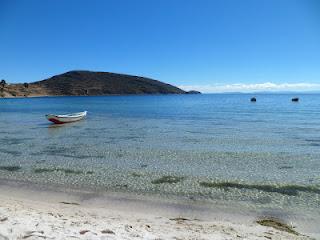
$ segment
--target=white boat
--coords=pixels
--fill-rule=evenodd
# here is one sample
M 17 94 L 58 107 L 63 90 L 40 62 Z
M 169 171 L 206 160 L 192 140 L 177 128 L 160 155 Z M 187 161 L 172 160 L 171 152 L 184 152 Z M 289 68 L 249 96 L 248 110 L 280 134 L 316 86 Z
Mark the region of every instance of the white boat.
M 87 115 L 87 111 L 83 111 L 85 112 L 81 112 L 68 114 L 61 115 L 47 114 L 46 117 L 48 120 L 56 124 L 61 124 L 73 122 L 78 121 L 82 119 Z

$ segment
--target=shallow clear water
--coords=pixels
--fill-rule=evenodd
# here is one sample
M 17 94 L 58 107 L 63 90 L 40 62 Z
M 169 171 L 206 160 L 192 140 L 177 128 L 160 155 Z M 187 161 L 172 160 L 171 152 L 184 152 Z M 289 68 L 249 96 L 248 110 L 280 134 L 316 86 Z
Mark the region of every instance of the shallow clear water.
M 157 194 L 161 196 L 179 196 L 210 201 L 237 202 L 257 208 L 264 207 L 286 209 L 302 209 L 319 215 L 320 197 L 320 95 L 300 95 L 300 103 L 291 103 L 292 94 L 258 94 L 256 103 L 249 102 L 251 95 L 241 94 L 213 94 L 207 95 L 127 96 L 31 98 L 19 99 L 0 99 L 0 179 L 12 180 L 104 190 Z M 66 125 L 51 125 L 43 116 L 48 113 L 63 113 L 74 112 L 88 110 L 87 120 Z

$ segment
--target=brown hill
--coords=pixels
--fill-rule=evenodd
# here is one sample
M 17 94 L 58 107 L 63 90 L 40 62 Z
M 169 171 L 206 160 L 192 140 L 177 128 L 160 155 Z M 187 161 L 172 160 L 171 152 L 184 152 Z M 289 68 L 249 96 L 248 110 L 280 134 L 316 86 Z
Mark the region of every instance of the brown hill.
M 186 92 L 172 85 L 148 78 L 136 76 L 106 72 L 76 71 L 70 71 L 44 80 L 27 84 L 14 84 L 3 86 L 0 90 L 0 97 L 21 96 L 70 96 L 93 95 L 143 94 L 184 94 Z

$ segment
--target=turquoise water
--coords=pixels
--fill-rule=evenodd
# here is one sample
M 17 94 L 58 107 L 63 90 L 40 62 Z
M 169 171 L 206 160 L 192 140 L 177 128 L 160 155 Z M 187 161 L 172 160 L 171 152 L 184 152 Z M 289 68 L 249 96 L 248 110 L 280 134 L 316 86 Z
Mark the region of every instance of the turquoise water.
M 291 94 L 265 94 L 257 95 L 257 103 L 249 102 L 251 95 L 241 94 L 213 94 L 208 95 L 109 96 L 101 97 L 64 97 L 9 99 L 0 99 L 0 179 L 5 180 L 16 180 L 26 182 L 47 184 L 61 187 L 66 186 L 103 191 L 116 191 L 158 195 L 163 197 L 178 196 L 194 200 L 221 202 L 236 202 L 257 208 L 301 209 L 319 216 L 320 196 L 320 95 L 313 94 L 299 95 L 300 103 L 291 103 Z M 88 110 L 87 120 L 66 125 L 52 125 L 43 116 L 48 113 L 63 113 Z

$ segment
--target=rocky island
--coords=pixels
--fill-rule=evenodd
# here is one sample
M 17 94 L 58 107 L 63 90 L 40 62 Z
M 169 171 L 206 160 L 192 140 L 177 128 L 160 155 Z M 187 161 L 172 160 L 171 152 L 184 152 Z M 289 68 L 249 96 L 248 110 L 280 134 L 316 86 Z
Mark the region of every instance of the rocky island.
M 185 94 L 190 93 L 176 87 L 150 78 L 107 72 L 79 71 L 71 71 L 40 81 L 30 83 L 18 84 L 7 84 L 3 81 L 0 87 L 0 97 L 23 97 L 46 96 L 83 96 L 106 95 L 146 94 Z

